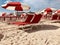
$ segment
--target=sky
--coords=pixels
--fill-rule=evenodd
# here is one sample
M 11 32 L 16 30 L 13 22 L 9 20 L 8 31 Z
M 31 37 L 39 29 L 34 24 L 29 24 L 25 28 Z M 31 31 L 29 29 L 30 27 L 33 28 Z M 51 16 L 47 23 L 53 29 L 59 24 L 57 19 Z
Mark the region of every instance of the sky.
M 60 0 L 0 0 L 0 6 L 6 3 L 11 1 L 14 2 L 20 2 L 28 4 L 31 8 L 29 11 L 35 11 L 33 12 L 37 11 L 42 10 L 48 7 L 59 9 L 60 9 Z M 15 12 L 13 11 L 7 10 L 0 7 L 0 12 Z

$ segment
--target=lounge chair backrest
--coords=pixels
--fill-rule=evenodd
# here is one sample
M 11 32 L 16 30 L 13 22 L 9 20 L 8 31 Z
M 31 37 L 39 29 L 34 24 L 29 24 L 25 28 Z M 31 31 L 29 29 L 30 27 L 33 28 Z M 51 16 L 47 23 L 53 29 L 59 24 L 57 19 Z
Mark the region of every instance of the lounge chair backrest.
M 30 22 L 34 15 L 28 15 L 27 20 L 26 18 L 25 22 Z
M 52 16 L 52 20 L 57 20 L 58 16 L 57 14 L 56 14 Z
M 59 15 L 59 19 L 60 21 L 60 17 Z
M 40 14 L 36 15 L 35 16 L 31 22 L 32 23 L 38 23 L 41 19 L 42 15 Z

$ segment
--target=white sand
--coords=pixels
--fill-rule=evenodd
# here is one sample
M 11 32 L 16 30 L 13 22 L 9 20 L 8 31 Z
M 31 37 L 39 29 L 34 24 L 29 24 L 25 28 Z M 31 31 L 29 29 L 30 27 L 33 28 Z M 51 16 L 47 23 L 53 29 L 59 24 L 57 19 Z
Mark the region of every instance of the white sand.
M 0 44 L 1 45 L 60 45 L 60 23 L 51 23 L 48 21 L 47 21 L 43 23 L 39 26 L 36 26 L 40 29 L 33 28 L 32 32 L 31 30 L 27 31 L 25 31 L 17 29 L 17 26 L 13 25 L 9 25 L 5 24 L 0 22 L 1 25 L 0 28 L 1 26 L 0 33 L 1 34 L 5 36 L 1 39 Z M 4 24 L 4 26 L 2 25 Z M 14 27 L 14 28 L 13 29 L 13 27 Z

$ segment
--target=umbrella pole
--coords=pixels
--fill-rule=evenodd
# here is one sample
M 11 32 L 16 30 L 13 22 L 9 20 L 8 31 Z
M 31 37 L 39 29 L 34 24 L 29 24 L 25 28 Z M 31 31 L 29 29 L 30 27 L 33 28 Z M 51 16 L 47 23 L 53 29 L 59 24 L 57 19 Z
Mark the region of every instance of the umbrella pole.
M 4 20 L 5 22 L 5 18 L 4 16 Z
M 18 14 L 21 12 L 17 11 L 17 19 L 19 19 L 21 14 Z
M 17 21 L 18 19 L 18 10 L 17 12 Z

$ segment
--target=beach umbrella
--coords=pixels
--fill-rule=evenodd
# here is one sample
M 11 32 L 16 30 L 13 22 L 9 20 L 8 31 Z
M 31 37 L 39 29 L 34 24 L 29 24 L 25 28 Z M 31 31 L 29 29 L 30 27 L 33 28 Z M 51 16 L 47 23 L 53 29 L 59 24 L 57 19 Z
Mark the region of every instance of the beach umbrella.
M 58 9 L 52 8 L 47 8 L 43 10 L 46 12 L 53 12 L 57 10 Z
M 46 8 L 45 11 L 48 12 L 52 12 L 52 9 L 50 8 Z
M 6 16 L 6 15 L 5 11 L 3 14 L 2 12 L 2 16 Z
M 10 10 L 15 10 L 15 14 L 16 12 L 15 16 L 16 14 L 19 18 L 19 14 L 20 16 L 23 11 L 28 11 L 30 8 L 31 7 L 27 5 L 27 4 L 19 2 L 9 2 L 1 6 L 2 8 Z
M 60 9 L 55 12 L 55 13 L 59 15 L 60 15 Z
M 47 8 L 44 10 L 46 14 L 48 14 L 52 13 L 53 10 L 51 8 Z
M 5 20 L 6 12 L 3 12 L 1 17 L 0 15 L 0 18 L 3 18 L 4 22 Z
M 44 17 L 48 19 L 49 18 L 50 18 L 56 9 L 54 8 L 48 8 L 44 9 L 44 14 L 43 12 Z
M 60 9 L 56 11 L 56 13 L 60 13 Z
M 18 2 L 10 2 L 8 3 L 7 3 L 1 6 L 2 8 L 10 10 L 21 11 L 29 10 L 31 8 L 26 4 Z
M 37 11 L 36 13 L 38 14 L 41 13 L 46 14 L 50 12 L 55 12 L 57 10 L 54 8 L 45 8 L 45 9 Z
M 45 10 L 44 8 L 44 13 L 48 14 L 53 13 L 58 9 L 52 8 L 46 8 Z

